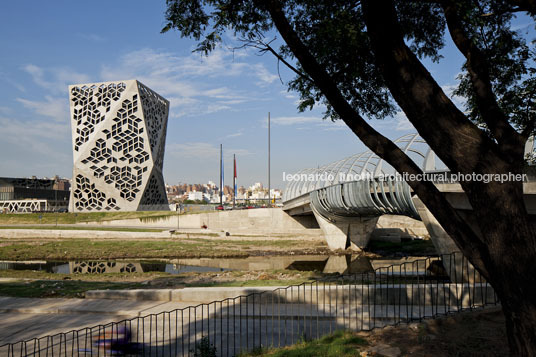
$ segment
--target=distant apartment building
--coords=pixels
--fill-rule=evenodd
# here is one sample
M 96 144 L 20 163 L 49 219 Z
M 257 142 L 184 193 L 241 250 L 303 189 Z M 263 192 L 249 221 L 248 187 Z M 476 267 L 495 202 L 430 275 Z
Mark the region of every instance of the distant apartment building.
M 203 200 L 215 204 L 220 204 L 220 191 L 214 182 L 210 181 L 206 184 L 188 184 L 166 185 L 166 190 L 169 202 L 180 202 L 186 200 Z M 265 202 L 268 198 L 268 189 L 263 187 L 262 183 L 258 182 L 247 188 L 241 186 L 237 188 L 236 197 L 236 203 L 242 203 L 246 201 L 255 202 Z M 228 203 L 233 201 L 235 195 L 234 188 L 226 184 L 223 189 L 223 202 Z M 282 192 L 278 189 L 270 189 L 270 197 L 276 200 L 280 200 Z
M 188 200 L 195 201 L 201 201 L 210 202 L 210 195 L 206 193 L 199 191 L 193 191 L 188 193 Z
M 282 194 L 281 190 L 277 189 L 271 189 L 270 192 L 270 198 L 273 199 L 277 200 L 281 199 L 282 195 Z

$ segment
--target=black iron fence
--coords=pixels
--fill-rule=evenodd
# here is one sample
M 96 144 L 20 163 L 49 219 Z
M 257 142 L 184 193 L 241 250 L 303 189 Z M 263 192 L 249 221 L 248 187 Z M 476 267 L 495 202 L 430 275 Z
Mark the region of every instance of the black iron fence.
M 0 346 L 0 356 L 111 356 L 115 355 L 176 356 L 202 355 L 202 351 L 222 356 L 233 356 L 243 351 L 249 351 L 262 347 L 286 346 L 305 339 L 313 339 L 343 329 L 358 331 L 399 324 L 497 304 L 498 300 L 493 290 L 460 253 L 454 253 L 437 258 L 429 258 L 378 269 L 371 273 L 331 276 L 321 280 L 226 299 L 175 310 L 28 340 Z

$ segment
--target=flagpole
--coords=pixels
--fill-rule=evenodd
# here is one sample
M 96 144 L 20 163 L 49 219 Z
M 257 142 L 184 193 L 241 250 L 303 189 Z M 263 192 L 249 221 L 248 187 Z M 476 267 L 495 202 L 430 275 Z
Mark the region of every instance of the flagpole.
M 236 156 L 234 153 L 233 157 L 234 165 L 234 180 L 233 184 L 234 188 L 233 203 L 233 208 L 234 208 L 236 204 L 237 186 L 237 173 L 236 160 Z
M 271 187 L 270 176 L 270 134 L 270 112 L 268 112 L 268 202 L 269 206 L 268 204 L 269 207 L 271 203 L 270 191 Z
M 222 144 L 220 144 L 220 206 L 223 206 L 223 159 L 222 148 Z

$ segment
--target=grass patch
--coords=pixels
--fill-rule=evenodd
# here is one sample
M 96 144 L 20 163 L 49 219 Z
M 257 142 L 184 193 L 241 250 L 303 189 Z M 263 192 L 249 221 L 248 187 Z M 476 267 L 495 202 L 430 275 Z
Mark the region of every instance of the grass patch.
M 21 280 L 16 282 L 0 282 L 0 295 L 20 297 L 80 297 L 84 291 L 95 289 L 133 289 L 142 287 L 151 289 L 193 287 L 242 287 L 265 286 L 282 286 L 295 285 L 312 281 L 318 274 L 314 272 L 284 271 L 275 270 L 252 273 L 248 271 L 211 272 L 199 273 L 191 272 L 175 275 L 163 272 L 110 273 L 96 274 L 64 274 L 50 273 L 43 271 L 19 270 L 2 270 L 0 274 L 0 278 L 12 278 Z M 93 284 L 99 283 L 104 285 Z
M 240 354 L 241 357 L 252 356 L 292 357 L 347 357 L 360 356 L 360 348 L 367 345 L 367 341 L 359 337 L 354 333 L 349 331 L 338 331 L 333 334 L 329 335 L 317 340 L 307 341 L 303 341 L 288 347 L 273 349 L 261 349 L 245 354 Z
M 28 270 L 16 270 L 9 269 L 5 270 L 0 270 L 0 278 L 10 278 L 32 280 L 69 280 L 73 282 L 87 281 L 92 282 L 139 282 L 162 277 L 169 277 L 170 273 L 160 272 L 144 272 L 122 273 L 81 274 L 68 274 L 52 273 L 44 271 Z
M 376 253 L 383 255 L 390 256 L 396 253 L 403 253 L 409 255 L 418 256 L 437 255 L 437 252 L 431 240 L 430 239 L 426 240 L 413 240 L 405 242 L 396 243 L 394 242 L 372 241 L 368 244 L 367 250 Z
M 62 226 L 40 225 L 25 225 L 23 226 L 0 226 L 0 229 L 24 229 L 47 230 L 67 230 L 65 231 L 73 230 L 78 231 L 82 230 L 97 231 L 109 231 L 132 232 L 162 232 L 162 229 L 131 228 L 119 227 L 91 227 L 69 226 Z
M 31 240 L 14 242 L 8 239 L 0 239 L 0 260 L 59 260 L 59 261 L 80 259 L 89 260 L 138 258 L 136 259 L 213 257 L 245 257 L 249 254 L 239 251 L 235 242 L 221 242 L 217 240 L 199 240 L 191 239 L 186 242 L 171 240 L 112 240 L 67 239 L 56 241 L 49 241 Z
M 116 220 L 154 217 L 163 218 L 161 217 L 176 215 L 176 213 L 171 211 L 138 211 L 134 212 L 102 212 L 80 213 L 39 213 L 17 214 L 0 214 L 0 224 L 53 224 L 57 222 L 59 224 L 72 224 L 88 222 L 98 222 Z
M 33 298 L 54 297 L 65 297 L 70 298 L 79 297 L 83 297 L 85 292 L 89 290 L 102 289 L 136 289 L 144 286 L 138 283 L 105 282 L 83 281 L 64 281 L 38 280 L 37 281 L 21 282 L 0 282 L 0 296 L 23 297 Z
M 217 257 L 246 257 L 250 255 L 246 250 L 255 251 L 295 251 L 301 249 L 311 249 L 311 243 L 291 240 L 273 240 L 267 241 L 263 240 L 247 241 L 199 238 L 190 238 L 184 239 L 180 238 L 146 239 L 141 238 L 125 240 L 121 239 L 92 239 L 64 237 L 52 240 L 38 238 L 4 239 L 0 238 L 0 260 L 52 260 L 59 261 L 83 259 L 88 260 L 115 259 L 148 259 Z

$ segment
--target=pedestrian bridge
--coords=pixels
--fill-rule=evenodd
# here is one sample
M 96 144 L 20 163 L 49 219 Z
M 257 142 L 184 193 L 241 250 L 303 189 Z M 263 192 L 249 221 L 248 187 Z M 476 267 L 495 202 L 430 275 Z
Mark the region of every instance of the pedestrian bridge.
M 399 174 L 386 162 L 371 151 L 366 151 L 320 167 L 305 169 L 287 177 L 288 182 L 282 199 L 284 211 L 299 221 L 301 217 L 313 215 L 321 228 L 328 244 L 331 249 L 344 249 L 348 248 L 361 249 L 367 245 L 378 218 L 383 215 L 402 215 L 423 221 L 440 253 L 449 253 L 458 249 L 405 181 L 403 175 Z M 460 185 L 456 175 L 452 175 L 427 144 L 418 134 L 407 134 L 394 141 L 422 170 L 446 196 L 447 200 L 458 210 L 472 210 L 471 206 Z M 524 183 L 525 201 L 530 214 L 536 214 L 536 182 Z M 531 138 L 525 148 L 526 153 L 532 153 L 534 149 L 534 142 Z M 442 242 L 437 241 L 438 236 L 442 237 Z M 449 243 L 443 242 L 447 238 Z

